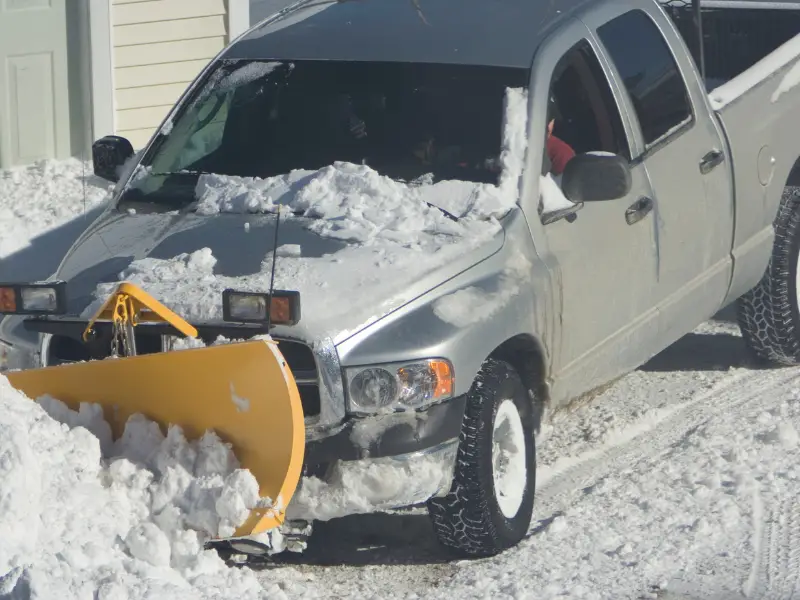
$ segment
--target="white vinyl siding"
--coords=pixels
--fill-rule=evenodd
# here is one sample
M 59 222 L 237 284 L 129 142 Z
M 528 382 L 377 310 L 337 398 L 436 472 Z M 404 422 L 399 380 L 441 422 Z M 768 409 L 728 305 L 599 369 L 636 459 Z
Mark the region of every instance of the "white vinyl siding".
M 135 148 L 141 148 L 149 139 L 179 97 L 198 74 L 230 41 L 228 26 L 228 0 L 113 0 L 111 19 L 114 61 L 114 87 L 116 110 L 116 132 L 129 139 Z

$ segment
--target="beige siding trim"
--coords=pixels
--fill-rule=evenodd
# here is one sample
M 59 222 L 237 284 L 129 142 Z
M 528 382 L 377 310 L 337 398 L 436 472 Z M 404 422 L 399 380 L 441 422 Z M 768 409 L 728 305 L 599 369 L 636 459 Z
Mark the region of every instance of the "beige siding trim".
M 154 132 L 154 128 L 143 128 L 145 129 L 129 130 L 119 130 L 117 134 L 128 139 L 134 148 L 138 150 L 144 147 L 148 143 Z
M 128 88 L 175 83 L 187 83 L 192 81 L 206 65 L 209 61 L 204 59 L 202 60 L 188 61 L 184 62 L 121 68 L 115 69 L 116 86 L 117 90 Z
M 115 64 L 118 68 L 179 62 L 201 59 L 209 60 L 218 54 L 225 46 L 225 37 L 219 36 L 205 38 L 150 44 L 142 46 L 128 46 L 115 49 Z
M 225 0 L 152 0 L 144 2 L 114 4 L 112 22 L 115 26 L 142 23 L 159 22 L 167 20 L 175 20 L 216 15 L 226 15 Z
M 173 105 L 158 106 L 123 110 L 119 110 L 117 116 L 117 127 L 121 130 L 128 130 L 144 128 L 156 128 L 162 122 Z
M 89 19 L 90 33 L 92 93 L 91 97 L 92 107 L 92 139 L 96 140 L 115 132 L 115 88 L 113 74 L 113 45 L 110 7 L 107 0 L 89 0 Z
M 174 21 L 168 21 L 120 26 L 114 26 L 115 47 L 150 44 L 163 42 L 194 39 L 227 35 L 226 23 L 222 15 L 183 19 L 177 27 Z
M 171 105 L 175 103 L 188 86 L 188 83 L 174 83 L 123 89 L 117 91 L 117 108 L 121 110 L 154 106 Z

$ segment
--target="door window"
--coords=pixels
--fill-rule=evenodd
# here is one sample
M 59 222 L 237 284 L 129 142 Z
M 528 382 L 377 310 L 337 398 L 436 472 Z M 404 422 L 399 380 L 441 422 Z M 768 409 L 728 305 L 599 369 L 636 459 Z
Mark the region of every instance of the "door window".
M 648 148 L 692 119 L 691 105 L 685 84 L 668 44 L 656 25 L 646 13 L 638 9 L 629 11 L 599 27 L 597 33 L 621 76 L 637 115 L 645 143 Z
M 548 129 L 542 174 L 550 173 L 558 181 L 568 158 L 575 154 L 600 151 L 617 154 L 630 159 L 630 151 L 620 114 L 611 89 L 592 47 L 586 40 L 582 40 L 568 51 L 558 63 L 551 80 L 548 115 Z

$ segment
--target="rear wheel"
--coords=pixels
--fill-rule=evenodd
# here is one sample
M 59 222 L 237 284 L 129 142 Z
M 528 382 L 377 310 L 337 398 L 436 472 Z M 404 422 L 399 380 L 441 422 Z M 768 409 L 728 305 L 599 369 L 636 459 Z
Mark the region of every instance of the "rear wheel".
M 518 373 L 508 363 L 491 359 L 485 362 L 468 395 L 452 488 L 446 497 L 429 500 L 428 507 L 439 542 L 457 554 L 473 557 L 492 556 L 517 544 L 527 533 L 531 521 L 534 499 L 536 462 L 533 423 L 532 402 Z
M 745 294 L 737 301 L 738 321 L 747 347 L 751 355 L 759 361 L 779 365 L 794 365 L 800 363 L 800 311 L 798 299 L 800 295 L 800 273 L 798 269 L 798 258 L 800 254 L 800 188 L 788 187 L 784 191 L 775 225 L 776 233 L 772 256 L 761 280 L 757 286 Z

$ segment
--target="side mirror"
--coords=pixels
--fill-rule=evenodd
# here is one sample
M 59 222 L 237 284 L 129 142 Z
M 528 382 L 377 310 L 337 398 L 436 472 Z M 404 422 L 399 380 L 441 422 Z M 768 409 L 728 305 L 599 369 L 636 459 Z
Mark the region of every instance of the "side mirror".
M 575 203 L 614 200 L 624 197 L 630 192 L 632 185 L 632 177 L 630 167 L 627 160 L 621 156 L 609 153 L 589 153 L 577 155 L 568 162 L 562 176 L 561 188 L 565 196 L 571 201 Z
M 110 135 L 97 140 L 92 146 L 93 171 L 95 175 L 102 178 L 115 183 L 119 180 L 120 174 L 120 169 L 130 157 L 134 156 L 134 150 L 130 141 L 123 137 Z

